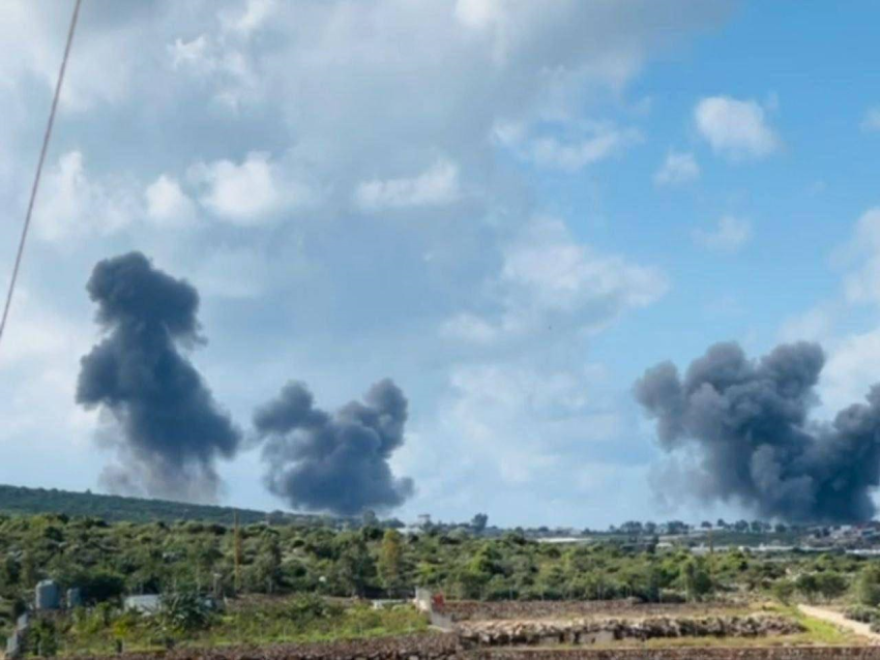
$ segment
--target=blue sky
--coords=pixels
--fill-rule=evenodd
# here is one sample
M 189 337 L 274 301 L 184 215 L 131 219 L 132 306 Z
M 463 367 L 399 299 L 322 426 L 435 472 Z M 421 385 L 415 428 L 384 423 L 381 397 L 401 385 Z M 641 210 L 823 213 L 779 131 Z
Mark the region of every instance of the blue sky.
M 873 50 L 879 10 L 874 3 L 774 3 L 727 0 L 547 1 L 541 10 L 529 0 L 267 0 L 118 2 L 86 0 L 8 337 L 0 350 L 0 482 L 94 490 L 113 453 L 106 440 L 118 431 L 105 413 L 77 408 L 73 397 L 80 359 L 100 337 L 84 287 L 94 262 L 135 248 L 200 289 L 204 345 L 190 354 L 220 403 L 247 433 L 252 412 L 290 380 L 306 381 L 321 407 L 335 409 L 387 376 L 400 385 L 411 404 L 405 445 L 390 459 L 395 475 L 413 477 L 417 493 L 394 514 L 464 520 L 480 510 L 501 524 L 606 525 L 626 519 L 739 515 L 738 502 L 698 502 L 657 488 L 668 465 L 629 391 L 644 369 L 669 358 L 682 367 L 716 341 L 737 339 L 753 357 L 796 338 L 820 341 L 827 355 L 816 415 L 824 418 L 864 395 L 880 367 L 880 215 L 880 96 Z M 0 229 L 0 264 L 10 264 L 63 41 L 70 1 L 10 1 L 0 10 L 0 200 L 8 213 Z M 271 509 L 285 505 L 265 490 L 258 450 L 217 465 L 225 483 L 224 502 Z

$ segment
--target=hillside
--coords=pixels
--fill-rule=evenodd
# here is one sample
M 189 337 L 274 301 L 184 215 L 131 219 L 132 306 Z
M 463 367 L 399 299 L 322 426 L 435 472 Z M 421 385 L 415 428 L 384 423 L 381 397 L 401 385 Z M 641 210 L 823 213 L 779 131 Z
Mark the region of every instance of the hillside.
M 236 511 L 243 525 L 265 521 L 269 515 L 274 523 L 300 523 L 333 520 L 316 516 L 261 511 L 220 506 L 192 504 L 161 500 L 67 491 L 54 489 L 34 488 L 0 485 L 0 513 L 13 514 L 28 514 L 51 513 L 100 518 L 109 521 L 123 521 L 140 522 L 189 520 L 225 524 L 232 524 Z

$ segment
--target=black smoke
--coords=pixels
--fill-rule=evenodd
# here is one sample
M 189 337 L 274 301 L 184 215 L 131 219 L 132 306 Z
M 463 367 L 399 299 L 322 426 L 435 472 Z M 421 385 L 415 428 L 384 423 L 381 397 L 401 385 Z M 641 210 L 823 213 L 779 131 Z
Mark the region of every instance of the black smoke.
M 782 345 L 757 361 L 749 360 L 736 342 L 712 345 L 703 357 L 693 361 L 682 379 L 673 363 L 666 362 L 649 369 L 635 385 L 635 397 L 655 420 L 660 443 L 665 449 L 692 448 L 699 465 L 689 484 L 703 498 L 739 502 L 766 518 L 776 518 L 796 522 L 856 522 L 870 520 L 876 511 L 870 492 L 880 484 L 880 387 L 876 386 L 867 394 L 866 403 L 855 404 L 837 413 L 830 423 L 809 420 L 810 410 L 819 402 L 814 390 L 824 363 L 824 353 L 818 345 L 809 343 Z
M 89 296 L 98 306 L 96 318 L 106 335 L 81 362 L 76 398 L 83 406 L 109 412 L 113 423 L 104 440 L 117 450 L 117 463 L 106 469 L 102 480 L 111 490 L 196 501 L 215 500 L 220 482 L 214 466 L 217 457 L 231 458 L 239 446 L 240 434 L 227 415 L 218 408 L 210 391 L 195 367 L 181 353 L 202 342 L 197 317 L 199 298 L 196 288 L 155 268 L 143 254 L 134 252 L 97 263 L 87 285 Z
M 285 499 L 293 508 L 353 515 L 369 509 L 385 510 L 402 504 L 414 492 L 413 483 L 409 478 L 395 478 L 389 464 L 390 456 L 404 444 L 404 426 L 407 419 L 407 401 L 401 390 L 390 380 L 383 380 L 370 388 L 361 402 L 353 401 L 332 414 L 315 408 L 312 394 L 303 383 L 291 382 L 283 388 L 278 398 L 255 412 L 254 425 L 259 436 L 264 439 L 263 458 L 267 465 L 266 483 L 271 492 Z

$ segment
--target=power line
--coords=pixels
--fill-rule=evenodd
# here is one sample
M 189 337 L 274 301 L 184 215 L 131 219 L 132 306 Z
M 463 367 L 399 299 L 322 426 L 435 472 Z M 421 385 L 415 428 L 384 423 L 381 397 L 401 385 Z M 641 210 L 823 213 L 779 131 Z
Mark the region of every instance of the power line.
M 29 232 L 34 205 L 51 136 L 62 86 L 69 57 L 82 0 L 75 0 L 75 4 L 56 86 L 47 125 L 44 136 L 21 235 L 3 311 L 2 320 L 0 320 L 0 342 L 2 342 L 7 323 L 24 251 L 25 246 Z

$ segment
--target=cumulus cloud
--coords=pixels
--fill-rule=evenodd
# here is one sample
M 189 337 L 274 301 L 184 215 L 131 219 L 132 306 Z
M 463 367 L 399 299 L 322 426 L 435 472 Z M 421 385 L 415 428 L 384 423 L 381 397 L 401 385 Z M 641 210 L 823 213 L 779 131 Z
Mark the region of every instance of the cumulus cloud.
M 173 178 L 163 174 L 145 189 L 146 208 L 147 216 L 160 225 L 167 226 L 182 226 L 192 220 L 195 214 L 195 204 L 182 189 L 178 181 Z
M 619 256 L 603 254 L 574 240 L 564 223 L 554 219 L 544 218 L 535 221 L 504 248 L 500 271 L 490 284 L 495 305 L 501 309 L 494 317 L 487 318 L 466 312 L 447 320 L 442 329 L 445 335 L 482 342 L 506 335 L 520 336 L 549 325 L 562 329 L 569 327 L 594 332 L 604 327 L 625 311 L 650 305 L 664 295 L 669 287 L 668 278 L 656 268 L 635 264 Z
M 386 209 L 397 209 L 413 207 L 440 206 L 456 202 L 461 196 L 458 166 L 447 160 L 442 159 L 437 161 L 429 169 L 414 177 L 382 180 L 376 179 L 360 183 L 355 192 L 355 202 L 362 209 L 369 212 L 374 212 Z
M 137 218 L 141 211 L 140 201 L 131 182 L 120 178 L 97 176 L 87 170 L 83 154 L 79 151 L 70 151 L 61 155 L 56 163 L 44 174 L 39 197 L 35 205 L 33 222 L 36 235 L 45 241 L 56 242 L 90 233 L 111 234 L 127 226 Z
M 627 148 L 642 141 L 639 130 L 619 128 L 613 125 L 600 123 L 590 124 L 579 130 L 569 130 L 561 135 L 545 132 L 530 130 L 522 124 L 501 123 L 494 128 L 494 136 L 497 143 L 510 150 L 519 159 L 530 162 L 539 167 L 574 172 L 623 152 Z
M 468 351 L 468 347 L 437 342 L 427 330 L 468 311 L 448 332 L 476 337 L 499 336 L 535 337 L 542 322 L 592 329 L 637 303 L 599 276 L 598 293 L 556 294 L 567 302 L 549 304 L 529 277 L 500 269 L 540 203 L 520 170 L 501 161 L 506 149 L 492 132 L 501 123 L 524 126 L 523 158 L 554 170 L 573 171 L 625 152 L 635 135 L 616 111 L 630 104 L 627 86 L 655 54 L 725 20 L 733 3 L 728 0 L 622 0 L 616 3 L 473 0 L 279 2 L 157 0 L 149 3 L 95 3 L 80 27 L 62 112 L 85 108 L 58 135 L 83 148 L 86 180 L 103 193 L 86 199 L 127 199 L 150 223 L 124 223 L 111 242 L 144 245 L 204 286 L 206 312 L 223 323 L 224 338 L 201 358 L 211 370 L 242 360 L 240 347 L 247 346 L 247 363 L 274 365 L 273 343 L 310 351 L 317 369 L 329 374 L 320 343 L 346 337 L 357 326 L 364 350 L 350 353 L 346 370 L 361 370 L 389 344 L 407 343 L 413 349 L 394 359 L 432 382 L 409 393 L 418 412 L 432 405 L 445 378 L 443 351 Z M 25 129 L 1 140 L 16 170 L 30 170 L 32 118 L 44 112 L 47 93 L 54 82 L 67 15 L 41 3 L 13 0 L 0 4 L 0 105 Z M 76 301 L 81 276 L 107 248 L 91 240 L 67 260 L 50 259 L 35 249 L 31 268 L 54 301 Z M 439 203 L 395 207 L 413 188 L 382 184 L 413 181 L 432 170 L 439 157 L 456 168 L 454 213 Z M 193 205 L 200 220 L 170 240 L 158 220 Z M 384 206 L 371 211 L 356 202 L 359 185 L 373 182 Z M 442 214 L 448 222 L 383 223 L 377 220 L 396 209 L 410 221 Z M 422 425 L 418 462 L 439 435 L 438 426 Z M 614 257 L 581 245 L 584 261 L 614 262 Z M 592 124 L 596 107 L 618 123 Z M 88 214 L 98 224 L 122 214 Z M 527 354 L 542 344 L 540 339 L 518 346 Z M 202 163 L 194 180 L 185 173 L 193 162 Z M 315 266 L 306 272 L 299 264 L 300 253 Z M 305 210 L 319 222 L 298 222 Z M 271 231 L 243 231 L 272 222 Z M 616 264 L 640 268 L 622 255 Z
M 849 244 L 840 251 L 843 258 L 849 257 L 849 261 L 854 267 L 846 276 L 844 283 L 846 300 L 852 303 L 880 303 L 880 208 L 875 207 L 865 212 L 857 222 L 854 235 Z
M 269 154 L 261 152 L 250 152 L 241 163 L 223 159 L 209 163 L 199 163 L 190 168 L 189 179 L 201 188 L 200 203 L 219 218 L 235 225 L 250 226 L 263 224 L 276 218 L 279 212 L 309 205 L 313 199 L 313 192 L 307 185 L 288 176 L 277 163 L 272 160 Z
M 693 237 L 695 242 L 706 249 L 727 252 L 736 252 L 746 245 L 752 237 L 752 230 L 751 223 L 745 219 L 728 215 L 720 218 L 715 227 L 709 230 L 700 228 L 694 230 Z
M 710 145 L 715 152 L 735 161 L 750 159 L 759 159 L 770 155 L 779 149 L 780 141 L 776 133 L 768 123 L 764 108 L 754 100 L 741 100 L 724 96 L 717 96 L 701 99 L 694 110 L 694 118 L 698 132 Z
M 695 157 L 692 153 L 685 153 L 672 151 L 667 154 L 666 158 L 661 166 L 654 175 L 654 183 L 660 186 L 673 186 L 680 185 L 691 182 L 699 178 L 701 171 Z
M 444 429 L 485 466 L 491 465 L 497 479 L 509 486 L 520 486 L 565 467 L 565 462 L 589 451 L 590 446 L 608 441 L 620 431 L 623 421 L 610 401 L 599 394 L 604 377 L 603 369 L 595 365 L 564 368 L 555 365 L 549 368 L 515 361 L 511 362 L 489 362 L 458 365 L 450 374 L 450 396 L 443 404 Z

